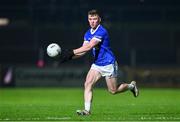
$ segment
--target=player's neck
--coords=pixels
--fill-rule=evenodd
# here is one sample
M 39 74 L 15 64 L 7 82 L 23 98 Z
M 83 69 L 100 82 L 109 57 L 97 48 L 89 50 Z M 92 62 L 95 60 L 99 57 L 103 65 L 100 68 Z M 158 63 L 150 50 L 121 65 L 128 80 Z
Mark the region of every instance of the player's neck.
M 98 28 L 99 28 L 100 24 L 95 28 L 91 28 L 91 32 L 92 34 L 95 33 Z

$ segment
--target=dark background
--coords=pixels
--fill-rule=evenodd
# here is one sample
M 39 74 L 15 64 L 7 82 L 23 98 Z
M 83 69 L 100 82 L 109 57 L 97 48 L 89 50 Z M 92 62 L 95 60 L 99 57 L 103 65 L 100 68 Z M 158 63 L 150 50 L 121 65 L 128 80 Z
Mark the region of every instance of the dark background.
M 113 1 L 105 0 L 101 1 L 89 0 L 0 0 L 0 17 L 9 18 L 10 22 L 8 26 L 0 26 L 0 63 L 5 64 L 35 64 L 39 56 L 39 51 L 41 47 L 45 51 L 48 44 L 54 42 L 58 43 L 64 48 L 77 48 L 82 44 L 84 33 L 88 29 L 87 14 L 88 10 L 95 8 L 99 10 L 102 14 L 103 24 L 108 30 L 110 35 L 112 48 L 121 64 L 128 65 L 135 63 L 135 65 L 180 65 L 180 40 L 179 42 L 180 34 L 180 0 L 125 0 Z M 45 52 L 44 52 L 45 61 L 48 62 L 49 60 Z M 83 58 L 80 63 L 84 63 L 87 58 Z
M 51 43 L 55 42 L 65 49 L 78 48 L 82 43 L 84 34 L 89 27 L 87 20 L 87 12 L 92 9 L 97 9 L 101 12 L 102 18 L 102 23 L 107 29 L 110 35 L 112 49 L 116 56 L 120 66 L 120 70 L 125 73 L 122 75 L 125 80 L 133 79 L 145 82 L 150 85 L 153 81 L 158 87 L 157 82 L 165 82 L 171 86 L 175 86 L 179 83 L 180 50 L 180 0 L 98 0 L 0 0 L 0 18 L 5 18 L 9 19 L 9 24 L 5 26 L 0 26 L 0 55 L 1 79 L 8 75 L 8 71 L 15 72 L 16 80 L 22 78 L 22 81 L 28 81 L 26 79 L 38 77 L 38 81 L 42 80 L 42 76 L 45 79 L 50 78 L 54 78 L 54 72 L 59 79 L 58 81 L 62 81 L 62 76 L 64 79 L 64 72 L 68 78 L 73 76 L 78 79 L 84 79 L 87 71 L 91 62 L 91 56 L 87 55 L 79 59 L 63 64 L 63 66 L 74 67 L 69 69 L 66 73 L 62 67 L 62 65 L 59 67 L 58 61 L 48 57 L 46 53 L 46 47 Z M 55 67 L 57 70 L 53 72 L 51 66 Z M 82 68 L 86 70 L 81 70 L 79 74 L 76 71 Z M 50 66 L 50 70 L 45 68 Z

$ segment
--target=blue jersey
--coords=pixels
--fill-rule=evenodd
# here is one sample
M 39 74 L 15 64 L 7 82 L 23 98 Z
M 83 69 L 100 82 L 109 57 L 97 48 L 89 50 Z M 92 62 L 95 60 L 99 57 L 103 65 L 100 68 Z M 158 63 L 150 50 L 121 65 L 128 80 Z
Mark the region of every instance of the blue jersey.
M 93 32 L 92 29 L 90 29 L 85 33 L 84 37 L 84 41 L 85 41 L 89 42 L 92 38 L 98 40 L 96 41 L 100 41 L 98 45 L 92 49 L 92 52 L 94 57 L 94 61 L 93 63 L 100 66 L 104 66 L 109 64 L 113 64 L 115 61 L 116 60 L 114 54 L 113 54 L 111 49 L 110 46 L 110 41 L 108 33 L 106 29 L 101 25 L 99 25 Z

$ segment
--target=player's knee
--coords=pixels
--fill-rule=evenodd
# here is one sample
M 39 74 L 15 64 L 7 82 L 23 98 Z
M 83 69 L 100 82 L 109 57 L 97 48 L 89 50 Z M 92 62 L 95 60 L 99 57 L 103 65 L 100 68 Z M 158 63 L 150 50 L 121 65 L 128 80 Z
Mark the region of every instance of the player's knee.
M 116 89 L 108 89 L 109 92 L 113 95 L 115 95 L 117 91 Z
M 85 89 L 86 88 L 90 88 L 89 87 L 91 88 L 93 84 L 92 85 L 91 81 L 86 81 L 84 84 Z

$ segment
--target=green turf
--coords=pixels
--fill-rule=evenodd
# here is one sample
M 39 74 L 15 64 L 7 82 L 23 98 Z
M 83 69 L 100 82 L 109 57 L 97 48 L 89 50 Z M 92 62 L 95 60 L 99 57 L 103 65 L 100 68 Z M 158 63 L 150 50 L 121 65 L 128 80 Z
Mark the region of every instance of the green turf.
M 180 90 L 176 89 L 141 89 L 140 95 L 138 98 L 134 98 L 130 91 L 122 94 L 112 95 L 108 93 L 106 89 L 94 89 L 94 98 L 92 110 L 92 115 L 88 116 L 79 116 L 75 114 L 76 109 L 83 108 L 83 89 L 79 88 L 75 89 L 65 88 L 42 88 L 10 89 L 4 89 L 0 88 L 0 120 L 2 121 L 6 120 L 11 121 L 41 121 L 39 120 L 46 121 L 93 121 L 115 121 L 113 120 L 120 121 L 118 120 L 125 121 L 146 121 L 180 121 Z

